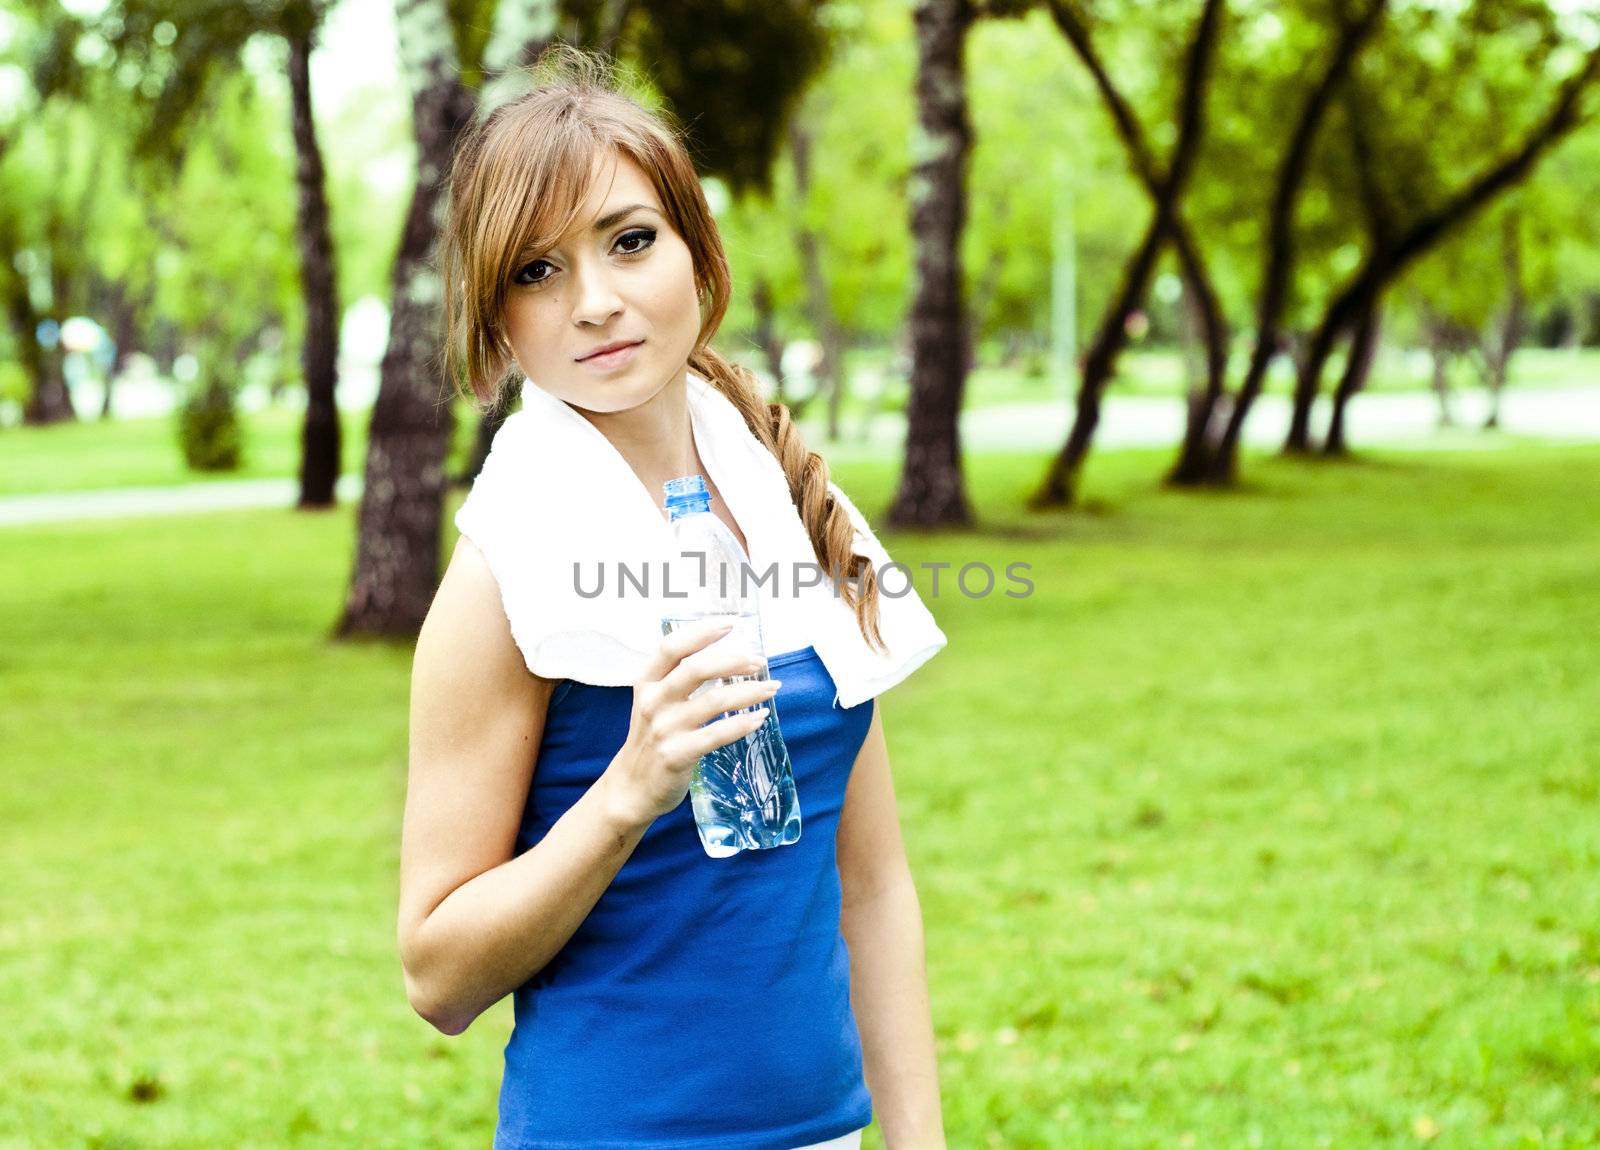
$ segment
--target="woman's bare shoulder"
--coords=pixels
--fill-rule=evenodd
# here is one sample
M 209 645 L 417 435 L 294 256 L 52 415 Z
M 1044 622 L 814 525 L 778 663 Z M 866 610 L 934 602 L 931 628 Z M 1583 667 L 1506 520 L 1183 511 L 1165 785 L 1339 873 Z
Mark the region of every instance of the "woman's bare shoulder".
M 425 620 L 417 645 L 417 663 L 458 664 L 460 672 L 470 672 L 481 690 L 499 687 L 522 693 L 547 695 L 559 681 L 531 673 L 514 638 L 495 576 L 482 551 L 465 535 L 459 537 Z

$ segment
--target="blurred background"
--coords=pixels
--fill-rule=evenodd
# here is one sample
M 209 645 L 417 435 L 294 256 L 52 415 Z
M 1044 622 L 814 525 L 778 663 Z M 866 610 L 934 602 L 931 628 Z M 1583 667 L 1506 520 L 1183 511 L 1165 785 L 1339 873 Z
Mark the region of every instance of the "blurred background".
M 446 1039 L 409 1011 L 393 938 L 411 645 L 455 538 L 450 516 L 517 395 L 484 413 L 454 395 L 438 364 L 437 187 L 462 125 L 520 90 L 518 69 L 556 39 L 614 54 L 634 95 L 682 119 L 732 262 L 735 296 L 715 343 L 786 404 L 951 636 L 950 648 L 884 701 L 905 832 L 920 890 L 951 1146 L 1596 1146 L 1600 1133 L 1600 224 L 1600 5 L 1590 0 L 336 0 L 6 0 L 0 10 L 0 558 L 0 1147 L 475 1146 L 490 1140 L 510 1001 Z M 1030 563 L 1033 593 L 1008 598 L 977 571 Z

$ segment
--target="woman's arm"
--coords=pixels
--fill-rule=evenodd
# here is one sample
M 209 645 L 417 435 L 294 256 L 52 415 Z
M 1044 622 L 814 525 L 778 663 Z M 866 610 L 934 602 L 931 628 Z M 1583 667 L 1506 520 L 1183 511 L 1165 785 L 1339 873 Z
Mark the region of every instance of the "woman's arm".
M 520 856 L 512 857 L 555 681 L 529 675 L 510 633 L 495 583 L 480 552 L 466 538 L 459 541 L 418 639 L 412 673 L 409 770 L 402 841 L 398 938 L 408 997 L 416 1011 L 446 1035 L 462 1033 L 476 1016 L 530 978 L 567 942 L 613 880 L 649 826 L 611 802 L 605 775 L 560 817 L 541 841 Z
M 867 1083 L 888 1150 L 942 1150 L 945 1144 L 925 963 L 923 928 L 920 906 L 904 850 L 879 706 L 875 701 L 872 722 L 851 772 L 837 834 L 837 854 L 842 890 L 841 930 L 849 948 L 852 1006 L 861 1035 Z

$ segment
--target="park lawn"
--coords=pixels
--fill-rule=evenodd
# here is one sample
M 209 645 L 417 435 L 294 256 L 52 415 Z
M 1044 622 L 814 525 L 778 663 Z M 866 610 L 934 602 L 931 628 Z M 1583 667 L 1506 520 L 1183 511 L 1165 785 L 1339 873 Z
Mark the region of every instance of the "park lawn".
M 279 405 L 242 415 L 245 442 L 241 469 L 229 472 L 194 472 L 184 466 L 172 417 L 80 422 L 42 428 L 0 428 L 0 496 L 247 479 L 298 476 L 302 413 Z M 971 373 L 963 396 L 964 411 L 1023 403 L 1058 402 L 1069 407 L 1075 384 L 1012 367 L 980 366 Z M 1600 350 L 1566 351 L 1527 348 L 1513 360 L 1511 387 L 1600 384 Z M 1179 396 L 1187 386 L 1179 353 L 1165 348 L 1126 352 L 1110 395 Z M 899 379 L 877 397 L 860 388 L 846 395 L 839 412 L 848 434 L 870 412 L 906 411 L 909 385 Z M 1389 352 L 1380 360 L 1371 384 L 1372 391 L 1416 390 L 1428 386 L 1427 365 L 1415 356 Z M 343 410 L 343 472 L 359 474 L 363 467 L 370 410 Z M 469 456 L 478 419 L 466 402 L 458 400 L 451 467 L 459 472 Z M 852 350 L 846 364 L 851 372 L 884 370 L 889 358 L 885 349 Z M 821 444 L 826 407 L 819 401 L 801 409 L 810 438 Z M 1286 394 L 1293 389 L 1286 363 L 1280 362 L 1269 380 L 1268 391 Z M 1456 387 L 1476 388 L 1479 384 L 1465 363 L 1457 363 L 1453 373 Z
M 197 472 L 186 467 L 177 436 L 175 416 L 83 421 L 47 426 L 0 429 L 0 496 L 44 492 L 73 492 L 103 489 L 299 476 L 303 412 L 278 405 L 242 414 L 242 461 L 239 469 L 223 472 Z M 341 410 L 342 474 L 360 474 L 363 469 L 370 409 Z M 466 458 L 477 423 L 464 406 L 459 407 L 453 458 L 458 464 Z
M 1247 488 L 1227 495 L 1159 491 L 1166 452 L 1121 451 L 1092 461 L 1083 512 L 1031 516 L 1019 510 L 1043 460 L 1012 456 L 971 459 L 968 478 L 983 527 L 928 538 L 883 533 L 896 560 L 952 563 L 935 595 L 923 568 L 916 583 L 951 646 L 882 700 L 905 833 L 919 889 L 951 1147 L 1588 1147 L 1600 1143 L 1600 643 L 1600 522 L 1593 514 L 1600 447 L 1376 454 L 1343 464 L 1247 459 Z M 0 1148 L 485 1147 L 490 1139 L 511 1005 L 505 999 L 455 1039 L 436 1034 L 407 1006 L 393 937 L 410 658 L 406 644 L 328 642 L 351 561 L 351 508 L 332 513 L 254 512 L 4 530 L 0 675 L 6 913 L 0 919 L 0 1064 L 6 1067 Z M 1031 563 L 1026 598 L 952 594 L 951 572 L 966 563 Z M 893 466 L 863 463 L 835 473 L 871 517 L 890 497 Z
M 963 410 L 1058 399 L 1069 403 L 1077 388 L 1077 379 L 1063 380 L 1048 370 L 1033 375 L 1020 366 L 1004 366 L 986 361 L 969 375 L 963 398 Z M 1600 383 L 1600 349 L 1573 350 L 1526 348 L 1513 357 L 1508 388 L 1533 387 L 1593 386 Z M 1182 396 L 1189 385 L 1180 353 L 1174 348 L 1133 348 L 1122 355 L 1107 395 Z M 1366 391 L 1391 393 L 1429 390 L 1431 386 L 1431 360 L 1426 352 L 1385 346 L 1375 363 Z M 1466 359 L 1453 360 L 1447 377 L 1457 392 L 1480 390 L 1483 385 L 1476 368 Z M 1266 391 L 1289 396 L 1295 387 L 1290 361 L 1280 358 L 1269 373 Z M 881 410 L 905 410 L 909 395 L 909 385 L 901 379 L 879 404 Z M 1246 366 L 1247 348 L 1236 348 L 1229 383 L 1235 387 Z M 1324 378 L 1324 392 L 1331 394 L 1343 361 L 1335 357 Z M 858 352 L 860 364 L 881 363 L 881 352 Z M 848 403 L 845 410 L 858 411 L 863 402 Z

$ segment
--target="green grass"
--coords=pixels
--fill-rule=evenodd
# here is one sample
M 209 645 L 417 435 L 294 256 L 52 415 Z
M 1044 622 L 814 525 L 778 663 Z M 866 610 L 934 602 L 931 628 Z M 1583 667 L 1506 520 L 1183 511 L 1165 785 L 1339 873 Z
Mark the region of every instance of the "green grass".
M 96 421 L 41 428 L 0 428 L 0 496 L 48 491 L 78 491 L 131 486 L 157 486 L 217 480 L 298 475 L 300 414 L 284 408 L 270 408 L 245 416 L 245 462 L 239 472 L 197 473 L 185 468 L 171 418 L 151 418 L 103 423 Z M 1068 386 L 1045 375 L 1030 375 L 1018 367 L 981 366 L 970 375 L 963 405 L 968 410 L 1026 402 L 1068 402 Z M 1600 384 L 1600 349 L 1572 352 L 1528 348 L 1514 359 L 1511 387 Z M 1182 394 L 1185 384 L 1181 361 L 1174 351 L 1133 350 L 1126 354 L 1112 394 L 1155 396 Z M 1376 391 L 1416 390 L 1427 386 L 1426 366 L 1393 353 L 1382 360 L 1370 386 Z M 359 473 L 364 461 L 368 411 L 342 412 L 344 472 Z M 470 449 L 478 417 L 458 401 L 452 468 L 460 469 Z M 840 405 L 845 426 L 852 428 L 874 401 L 866 395 L 852 394 Z M 891 386 L 874 410 L 904 411 L 907 401 L 906 384 L 902 381 Z M 870 350 L 851 353 L 850 369 L 882 368 L 884 353 Z M 1477 380 L 1463 362 L 1454 369 L 1454 387 L 1477 388 Z M 1268 389 L 1286 394 L 1293 385 L 1281 361 Z M 825 410 L 820 400 L 805 412 L 807 420 L 821 420 Z
M 920 892 L 951 1147 L 1588 1147 L 1600 1143 L 1600 644 L 1598 447 L 1481 453 L 1375 453 L 1347 465 L 1251 459 L 1246 489 L 1225 495 L 1157 491 L 1166 451 L 1096 456 L 1082 513 L 1030 516 L 1018 509 L 1043 460 L 973 459 L 969 478 L 983 526 L 938 537 L 883 536 L 900 562 L 1031 562 L 1032 596 L 967 598 L 917 579 L 951 646 L 883 700 L 903 822 Z M 271 511 L 4 530 L 0 587 L 5 909 L 0 918 L 0 1148 L 484 1147 L 489 1142 L 511 1009 L 504 1000 L 455 1040 L 434 1033 L 406 1004 L 393 936 L 409 666 L 406 646 L 327 642 L 351 562 L 351 508 L 324 515 Z M 866 463 L 836 473 L 871 517 L 889 499 L 893 467 Z
M 1564 350 L 1529 347 L 1513 357 L 1507 387 L 1564 387 L 1600 383 L 1600 349 Z M 1024 369 L 985 365 L 972 371 L 964 404 L 969 408 L 1066 397 L 1078 387 L 1075 379 L 1068 385 L 1046 374 L 1029 374 Z M 1182 395 L 1189 385 L 1180 354 L 1172 349 L 1133 349 L 1118 360 L 1118 373 L 1110 388 L 1111 395 Z M 1432 362 L 1424 351 L 1384 347 L 1365 386 L 1368 392 L 1419 392 L 1432 386 Z M 1289 362 L 1280 357 L 1267 375 L 1266 392 L 1289 395 L 1294 392 L 1294 374 Z M 1484 385 L 1472 363 L 1460 359 L 1451 361 L 1450 384 L 1453 389 L 1478 390 Z M 1235 350 L 1229 385 L 1236 388 L 1245 368 L 1245 348 Z M 1336 356 L 1323 379 L 1323 389 L 1330 394 L 1343 362 Z M 894 407 L 907 405 L 904 385 L 894 392 Z
M 298 476 L 302 414 L 282 407 L 271 407 L 240 416 L 243 427 L 243 465 L 229 472 L 197 472 L 187 469 L 178 440 L 175 416 L 108 421 L 82 421 L 48 426 L 0 429 L 0 496 L 52 491 L 76 491 L 276 477 Z M 341 411 L 342 473 L 360 473 L 364 463 L 369 410 Z M 458 410 L 453 456 L 458 464 L 469 450 L 477 422 L 462 405 Z
M 969 375 L 963 408 L 972 409 L 1013 403 L 1060 400 L 1065 403 L 1076 390 L 1077 380 L 1064 381 L 1045 371 L 1035 374 L 1020 366 L 1003 366 L 986 360 Z M 1575 351 L 1531 348 L 1519 352 L 1512 361 L 1509 388 L 1600 385 L 1600 348 Z M 1109 388 L 1112 395 L 1181 396 L 1189 385 L 1180 354 L 1167 348 L 1135 349 L 1121 356 L 1118 374 Z M 1424 353 L 1386 347 L 1375 365 L 1366 390 L 1385 393 L 1427 390 L 1431 384 L 1431 362 Z M 1474 390 L 1483 387 L 1478 374 L 1468 361 L 1456 360 L 1449 371 L 1452 388 Z M 1266 391 L 1289 395 L 1293 389 L 1292 369 L 1287 360 L 1279 359 L 1269 374 Z M 882 410 L 905 410 L 909 394 L 908 385 L 902 379 L 892 388 L 882 404 Z M 1246 350 L 1238 349 L 1231 367 L 1233 387 L 1244 370 Z M 1342 363 L 1336 358 L 1329 368 L 1323 389 L 1331 391 Z M 862 351 L 856 363 L 880 365 L 882 354 Z M 865 403 L 854 397 L 846 405 L 846 411 L 858 412 Z

